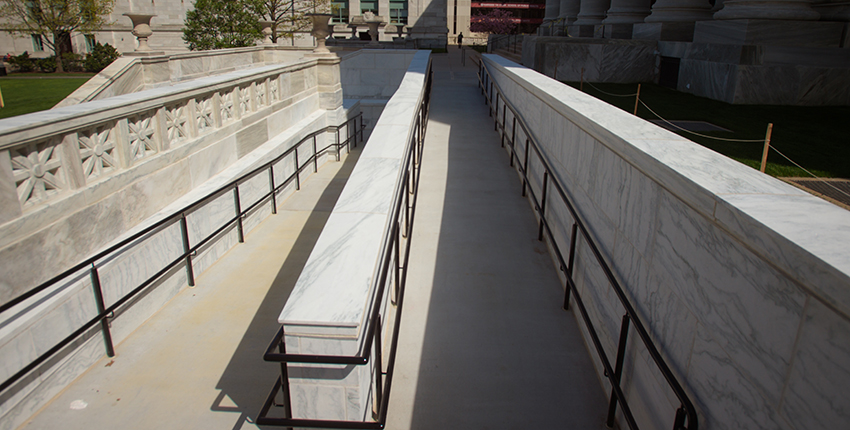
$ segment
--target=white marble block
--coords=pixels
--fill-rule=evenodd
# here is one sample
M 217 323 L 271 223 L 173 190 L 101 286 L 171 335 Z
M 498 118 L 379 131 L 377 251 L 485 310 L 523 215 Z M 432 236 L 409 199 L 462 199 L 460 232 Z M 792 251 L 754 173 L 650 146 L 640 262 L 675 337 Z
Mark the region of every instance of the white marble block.
M 848 421 L 846 394 L 850 371 L 847 343 L 850 332 L 850 213 L 837 207 L 522 66 L 497 56 L 484 55 L 484 62 L 506 98 L 521 115 L 552 168 L 551 176 L 561 184 L 664 359 L 695 405 L 701 429 L 787 429 L 842 428 Z M 669 428 L 679 403 L 641 343 L 631 333 L 622 385 L 640 428 Z M 606 352 L 613 363 L 623 309 L 584 242 L 579 242 L 573 278 Z M 565 252 L 572 217 L 562 204 L 547 202 L 547 219 L 554 224 L 554 242 Z M 541 186 L 537 164 L 531 163 L 531 187 L 537 191 Z M 747 50 L 731 49 L 722 55 L 752 60 Z M 605 388 L 610 389 L 597 360 L 597 370 Z
M 404 167 L 402 163 L 407 153 L 419 105 L 424 95 L 425 76 L 429 63 L 429 51 L 419 51 L 412 57 L 396 92 L 389 101 L 346 184 L 279 318 L 284 328 L 287 353 L 297 354 L 348 356 L 372 354 L 367 365 L 350 365 L 289 363 L 288 367 L 293 417 L 303 418 L 360 421 L 372 419 L 375 369 L 375 353 L 363 350 L 373 309 L 379 308 L 383 319 L 387 319 L 388 287 L 378 298 L 378 275 L 386 232 L 395 220 L 390 220 L 396 196 L 403 185 Z M 368 51 L 349 60 L 372 63 L 374 54 Z

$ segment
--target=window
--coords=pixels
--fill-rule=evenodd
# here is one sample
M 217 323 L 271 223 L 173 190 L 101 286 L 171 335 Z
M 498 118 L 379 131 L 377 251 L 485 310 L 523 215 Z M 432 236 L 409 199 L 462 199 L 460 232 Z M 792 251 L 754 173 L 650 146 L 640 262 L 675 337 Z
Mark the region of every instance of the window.
M 32 36 L 31 34 L 33 45 L 33 50 L 36 52 L 43 52 L 44 50 L 44 46 L 43 41 L 41 35 L 37 34 L 33 34 Z
M 93 52 L 95 48 L 97 42 L 95 36 L 90 34 L 86 34 L 88 35 L 85 35 L 86 48 L 87 52 Z
M 378 15 L 378 6 L 377 1 L 362 1 L 360 2 L 361 10 L 361 14 L 362 14 L 368 11 L 372 11 L 375 15 Z
M 390 18 L 390 24 L 407 24 L 407 12 L 408 4 L 407 0 L 390 0 L 389 6 Z
M 331 23 L 334 24 L 348 23 L 348 0 L 334 0 L 331 4 L 332 14 L 334 15 L 331 19 Z

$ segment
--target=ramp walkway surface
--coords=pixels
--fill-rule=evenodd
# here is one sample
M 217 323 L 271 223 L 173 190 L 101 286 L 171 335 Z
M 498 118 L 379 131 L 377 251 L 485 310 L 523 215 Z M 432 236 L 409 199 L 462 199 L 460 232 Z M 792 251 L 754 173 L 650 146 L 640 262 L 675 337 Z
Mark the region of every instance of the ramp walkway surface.
M 537 241 L 537 224 L 515 172 L 511 169 L 477 87 L 476 67 L 470 59 L 461 67 L 460 50 L 452 46 L 447 54 L 433 54 L 434 77 L 430 118 L 426 137 L 397 362 L 389 405 L 387 429 L 603 429 L 607 402 L 572 313 L 562 310 L 563 289 L 544 243 Z M 302 190 L 288 199 L 280 210 L 257 227 L 241 243 L 198 278 L 196 288 L 184 290 L 115 349 L 118 356 L 101 360 L 30 420 L 22 428 L 102 429 L 228 429 L 257 428 L 253 421 L 278 373 L 278 365 L 262 361 L 262 354 L 278 327 L 277 318 L 319 235 L 357 157 L 357 150 L 341 163 L 329 163 L 305 182 Z

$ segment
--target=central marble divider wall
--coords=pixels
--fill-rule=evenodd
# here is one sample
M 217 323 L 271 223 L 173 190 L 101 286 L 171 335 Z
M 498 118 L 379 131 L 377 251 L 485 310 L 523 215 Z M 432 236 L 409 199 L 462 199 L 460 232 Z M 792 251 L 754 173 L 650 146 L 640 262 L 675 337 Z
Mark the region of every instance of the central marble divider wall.
M 520 113 L 553 169 L 552 175 L 563 185 L 615 275 L 631 300 L 659 350 L 697 406 L 701 429 L 790 429 L 841 428 L 850 420 L 850 349 L 850 214 L 837 207 L 500 56 L 484 55 L 484 62 L 507 99 Z M 641 428 L 670 428 L 679 404 L 632 328 L 622 381 L 627 398 Z M 585 242 L 578 243 L 574 278 L 610 360 L 614 362 L 623 309 Z M 569 248 L 570 214 L 550 186 L 546 217 L 555 225 L 556 242 L 565 253 Z M 531 162 L 532 188 L 540 196 L 543 173 L 539 162 Z M 594 349 L 590 348 L 601 382 L 610 391 Z M 518 129 L 519 153 L 526 138 Z M 587 345 L 591 342 L 581 321 Z
M 364 136 L 367 140 L 390 97 L 395 93 L 406 73 L 416 51 L 409 50 L 362 49 L 342 56 L 340 67 L 340 78 L 343 88 L 343 98 L 349 100 L 359 100 L 365 128 Z
M 423 101 L 430 51 L 416 51 L 397 90 L 388 102 L 329 218 L 279 318 L 279 322 L 284 326 L 287 353 L 299 354 L 338 355 L 355 356 L 365 340 L 365 330 L 369 309 L 387 302 L 386 297 L 375 298 L 380 257 L 386 232 L 395 220 L 390 219 L 397 194 L 403 185 L 404 161 L 408 152 L 419 105 Z M 370 364 L 359 366 L 288 364 L 293 417 L 338 420 L 366 420 L 371 418 L 374 362 L 370 360 Z

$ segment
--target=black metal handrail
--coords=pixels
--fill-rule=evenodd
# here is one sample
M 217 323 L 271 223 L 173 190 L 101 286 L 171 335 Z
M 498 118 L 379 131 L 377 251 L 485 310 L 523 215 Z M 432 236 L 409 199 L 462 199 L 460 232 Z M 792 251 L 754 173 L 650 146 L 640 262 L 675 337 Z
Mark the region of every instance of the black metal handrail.
M 502 147 L 507 142 L 510 152 L 510 164 L 513 168 L 515 157 L 518 171 L 522 174 L 522 195 L 529 193 L 539 218 L 538 240 L 543 240 L 543 232 L 546 232 L 566 281 L 563 309 L 569 309 L 571 291 L 596 350 L 612 387 L 606 425 L 613 427 L 618 402 L 630 429 L 638 430 L 636 422 L 620 385 L 628 337 L 629 326 L 631 322 L 654 362 L 681 404 L 674 418 L 674 430 L 698 430 L 698 418 L 693 404 L 659 352 L 630 301 L 619 284 L 597 246 L 559 180 L 550 173 L 554 171 L 542 152 L 539 144 L 529 132 L 528 126 L 512 105 L 505 99 L 499 86 L 493 79 L 482 57 L 478 72 L 479 86 L 495 122 L 495 129 L 500 132 Z M 575 250 L 578 237 L 577 232 L 581 233 L 625 310 L 621 325 L 616 364 L 612 367 L 585 307 L 572 277 Z M 545 214 L 546 209 L 547 189 L 550 182 L 569 211 L 574 221 L 572 226 L 568 261 L 565 261 Z M 533 149 L 544 169 L 542 189 L 542 199 L 538 199 L 529 183 L 529 148 Z M 524 162 L 519 162 L 520 154 L 516 152 L 517 124 L 526 136 L 523 152 Z M 508 110 L 512 116 L 511 135 L 509 139 L 506 128 Z M 500 99 L 502 103 L 501 124 L 499 120 L 499 103 Z
M 367 313 L 365 333 L 357 353 L 352 356 L 330 355 L 290 354 L 286 352 L 284 339 L 285 335 L 283 327 L 278 330 L 264 355 L 264 360 L 281 364 L 281 375 L 276 381 L 255 421 L 259 425 L 318 428 L 349 429 L 383 429 L 385 424 L 396 356 L 411 243 L 411 236 L 417 199 L 423 143 L 429 112 L 432 74 L 429 62 L 423 97 L 418 109 L 413 132 L 407 146 L 402 165 L 405 169 L 393 200 L 390 226 L 384 233 L 381 251 L 379 269 L 373 278 L 372 295 Z M 332 365 L 367 365 L 374 355 L 376 403 L 378 407 L 375 421 L 357 421 L 293 418 L 290 399 L 287 363 L 316 363 Z M 380 309 L 384 302 L 385 288 L 392 275 L 393 279 L 393 294 L 389 298 L 396 307 L 386 372 L 383 371 L 383 349 L 381 344 L 382 324 Z M 285 418 L 269 417 L 272 406 L 283 407 Z M 283 403 L 277 403 L 276 398 L 279 391 L 283 397 Z M 402 238 L 406 238 L 404 252 L 402 257 Z
M 199 250 L 225 230 L 236 224 L 238 241 L 244 242 L 242 219 L 265 202 L 270 201 L 272 214 L 277 214 L 276 193 L 295 180 L 296 190 L 300 190 L 300 173 L 312 163 L 314 171 L 318 171 L 318 158 L 334 146 L 338 162 L 341 148 L 345 146 L 349 150 L 363 140 L 363 119 L 361 113 L 336 126 L 328 126 L 307 135 L 296 144 L 280 155 L 212 192 L 148 227 L 89 258 L 23 294 L 0 306 L 0 315 L 34 296 L 63 281 L 74 281 L 85 276 L 81 271 L 89 269 L 98 314 L 30 363 L 0 384 L 0 392 L 6 389 L 100 322 L 108 357 L 115 356 L 108 319 L 117 309 L 178 265 L 185 262 L 188 285 L 194 287 L 194 272 L 192 266 L 192 258 Z M 134 243 L 140 242 L 177 223 L 180 223 L 183 253 L 108 307 L 105 306 L 97 263 L 107 257 L 114 258 L 131 248 Z M 209 202 L 228 192 L 234 193 L 235 215 L 192 247 L 190 244 L 186 217 Z M 243 210 L 239 196 L 239 184 L 248 181 L 264 171 L 269 171 L 269 191 Z M 275 185 L 274 165 L 294 153 L 294 172 L 279 185 Z M 318 150 L 316 139 L 321 133 L 336 132 L 335 141 Z M 312 153 L 303 163 L 299 162 L 298 149 L 307 142 L 312 142 Z M 339 133 L 342 128 L 346 128 L 346 138 L 341 142 Z

